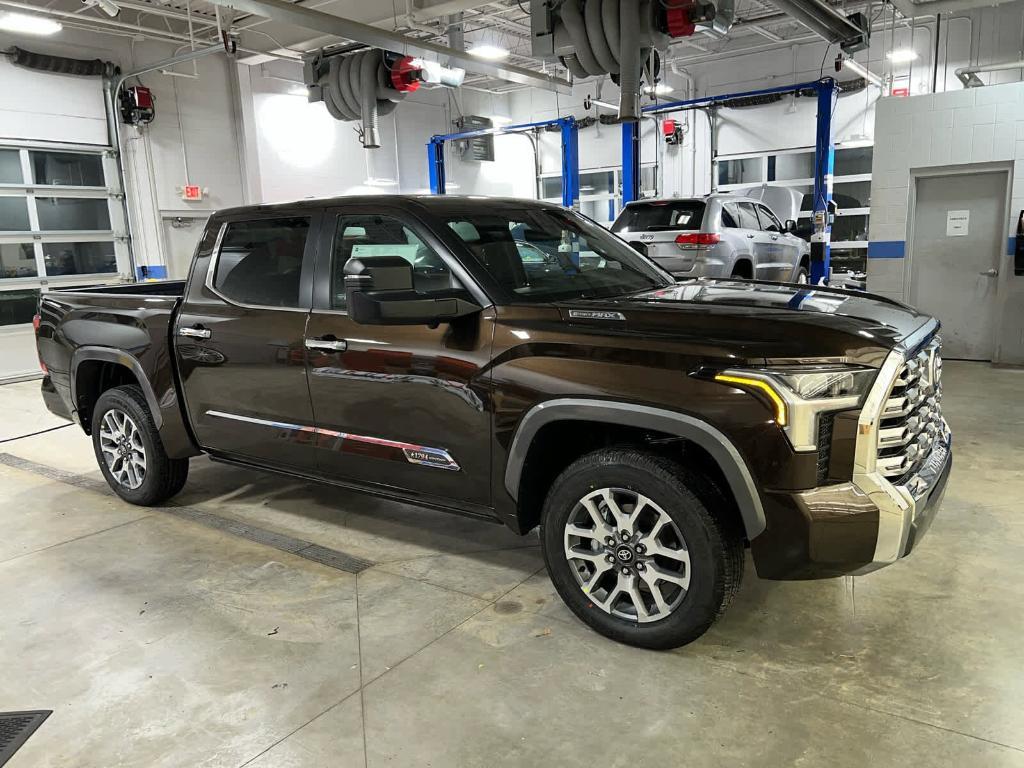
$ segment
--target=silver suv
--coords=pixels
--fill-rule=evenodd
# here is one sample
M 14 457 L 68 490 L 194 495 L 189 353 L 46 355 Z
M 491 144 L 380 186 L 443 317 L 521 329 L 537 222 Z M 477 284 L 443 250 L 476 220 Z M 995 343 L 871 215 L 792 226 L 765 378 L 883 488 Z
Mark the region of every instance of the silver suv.
M 714 194 L 701 198 L 681 198 L 635 201 L 626 205 L 612 226 L 612 231 L 645 253 L 677 278 L 719 276 L 801 283 L 807 283 L 810 263 L 809 244 L 794 234 L 796 224 L 791 219 L 784 225 L 764 203 L 749 198 L 724 194 Z

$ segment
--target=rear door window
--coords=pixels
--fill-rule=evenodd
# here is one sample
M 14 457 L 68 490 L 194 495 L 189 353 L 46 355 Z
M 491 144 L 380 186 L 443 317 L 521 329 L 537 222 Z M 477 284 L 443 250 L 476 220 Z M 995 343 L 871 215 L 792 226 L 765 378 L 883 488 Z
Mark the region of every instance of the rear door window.
M 214 289 L 225 298 L 235 303 L 265 307 L 300 308 L 300 284 L 306 243 L 310 226 L 309 217 L 281 217 L 229 223 L 222 239 L 214 277 Z
M 627 206 L 613 225 L 612 231 L 618 233 L 645 231 L 674 230 L 700 230 L 703 221 L 706 205 L 700 200 L 675 201 L 640 203 Z
M 748 202 L 739 202 L 734 205 L 738 216 L 738 222 L 739 228 L 747 229 L 757 231 L 761 229 L 759 220 L 754 205 Z
M 722 207 L 721 218 L 721 223 L 724 228 L 738 228 L 738 222 L 737 224 L 738 215 L 733 204 L 727 204 Z

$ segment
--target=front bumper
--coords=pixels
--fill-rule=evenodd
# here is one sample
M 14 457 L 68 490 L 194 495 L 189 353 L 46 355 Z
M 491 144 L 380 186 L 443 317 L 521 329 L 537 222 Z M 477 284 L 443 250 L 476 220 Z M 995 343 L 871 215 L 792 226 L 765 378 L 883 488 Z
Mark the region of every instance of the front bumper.
M 752 541 L 751 547 L 757 572 L 761 578 L 786 580 L 826 578 L 852 574 L 864 574 L 890 564 L 910 553 L 925 534 L 941 505 L 952 464 L 951 436 L 947 430 L 910 484 L 895 486 L 880 478 L 867 479 L 856 477 L 854 481 L 800 492 L 763 494 L 767 525 L 766 531 Z

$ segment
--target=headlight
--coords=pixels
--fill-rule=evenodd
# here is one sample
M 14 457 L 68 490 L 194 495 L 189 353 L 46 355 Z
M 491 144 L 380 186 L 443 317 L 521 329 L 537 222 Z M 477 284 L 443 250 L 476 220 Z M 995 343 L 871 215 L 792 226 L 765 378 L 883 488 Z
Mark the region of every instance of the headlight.
M 857 366 L 828 364 L 830 365 L 797 365 L 750 369 L 736 369 L 719 372 L 714 377 L 716 381 L 760 394 L 768 400 L 773 410 L 776 422 L 784 428 L 795 449 L 799 451 L 813 450 L 817 447 L 818 415 L 824 412 L 842 410 L 860 406 L 877 373 L 876 369 Z

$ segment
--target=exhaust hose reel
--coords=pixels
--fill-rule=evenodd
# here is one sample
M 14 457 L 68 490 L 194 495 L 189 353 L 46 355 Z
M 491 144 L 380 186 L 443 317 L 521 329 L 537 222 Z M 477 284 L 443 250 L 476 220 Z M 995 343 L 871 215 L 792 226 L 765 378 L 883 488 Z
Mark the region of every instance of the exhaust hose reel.
M 621 122 L 639 120 L 640 85 L 651 50 L 666 45 L 668 38 L 658 27 L 655 8 L 649 0 L 565 0 L 558 10 L 558 18 L 554 28 L 554 48 L 561 53 L 559 59 L 575 78 L 609 75 L 619 84 L 621 94 L 618 118 Z M 648 80 L 653 80 L 652 73 L 648 72 Z
M 322 98 L 330 114 L 336 119 L 342 121 L 362 121 L 363 146 L 368 149 L 380 147 L 379 128 L 379 116 L 390 114 L 405 97 L 406 92 L 389 87 L 390 77 L 381 49 L 370 49 L 349 56 L 332 58 L 326 71 L 316 83 L 322 90 Z

